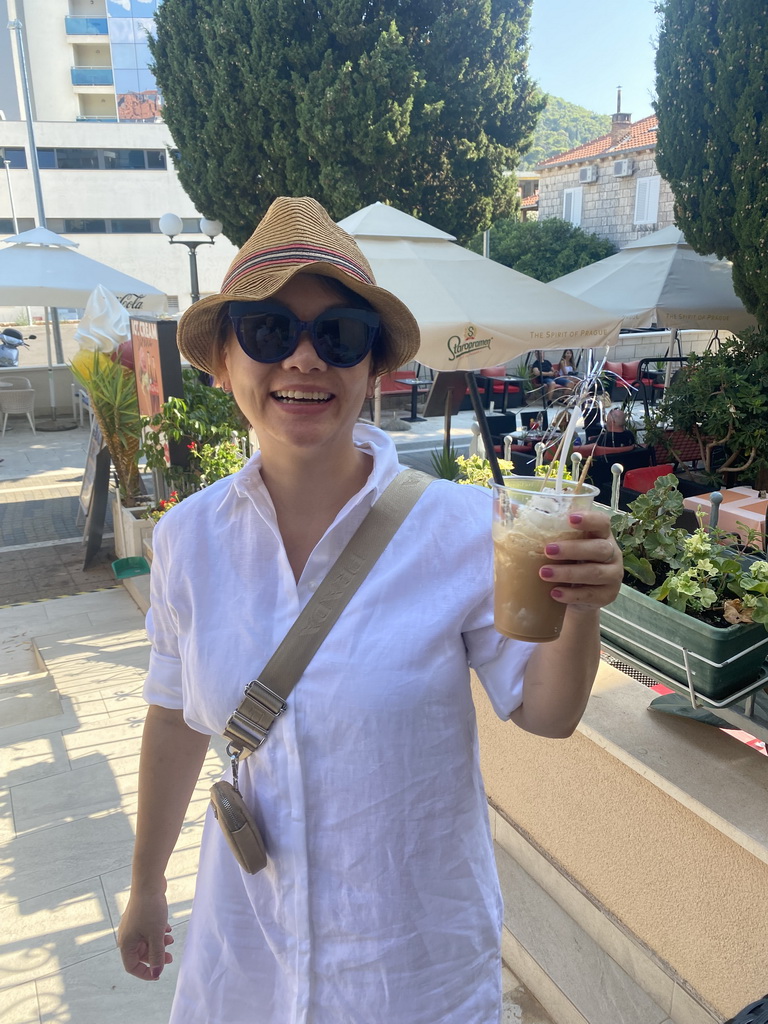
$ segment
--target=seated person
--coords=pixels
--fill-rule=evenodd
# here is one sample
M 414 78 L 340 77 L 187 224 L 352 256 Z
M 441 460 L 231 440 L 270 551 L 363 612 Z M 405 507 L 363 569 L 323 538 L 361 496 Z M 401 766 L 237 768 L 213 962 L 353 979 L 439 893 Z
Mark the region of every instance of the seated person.
M 574 390 L 580 379 L 576 376 L 574 362 L 575 364 L 574 354 L 572 349 L 568 349 L 564 351 L 556 371 L 556 374 L 553 381 L 553 385 L 563 387 L 569 392 Z
M 551 362 L 545 359 L 540 360 L 536 359 L 531 366 L 531 374 L 534 387 L 545 386 L 547 399 L 551 397 L 555 388 L 554 378 L 557 376 L 557 372 L 553 370 Z
M 609 411 L 606 417 L 605 429 L 598 437 L 598 444 L 607 447 L 624 447 L 635 444 L 635 434 L 627 427 L 626 415 L 623 409 L 614 408 Z

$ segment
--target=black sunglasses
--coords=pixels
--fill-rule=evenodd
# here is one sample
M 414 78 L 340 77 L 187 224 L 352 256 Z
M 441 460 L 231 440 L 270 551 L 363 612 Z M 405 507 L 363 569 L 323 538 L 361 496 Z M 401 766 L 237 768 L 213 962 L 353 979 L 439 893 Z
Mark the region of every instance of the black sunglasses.
M 302 322 L 287 308 L 276 302 L 233 302 L 229 304 L 229 316 L 241 347 L 248 356 L 258 362 L 273 363 L 281 361 L 293 354 L 304 331 L 309 332 L 315 352 L 325 363 L 338 368 L 348 368 L 359 364 L 371 350 L 380 330 L 380 316 L 373 311 L 342 307 L 328 309 L 310 322 Z

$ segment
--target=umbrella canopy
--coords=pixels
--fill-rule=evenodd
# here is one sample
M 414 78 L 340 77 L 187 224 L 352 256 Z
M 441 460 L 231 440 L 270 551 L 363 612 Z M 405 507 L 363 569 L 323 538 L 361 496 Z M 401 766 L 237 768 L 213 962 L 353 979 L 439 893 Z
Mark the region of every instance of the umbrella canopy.
M 44 228 L 37 228 L 2 240 L 10 244 L 0 251 L 0 305 L 36 305 L 52 307 L 85 308 L 92 291 L 100 284 L 112 292 L 126 308 L 161 313 L 167 310 L 167 296 L 157 288 L 74 251 L 78 244 Z
M 340 221 L 338 225 L 354 236 L 371 265 L 378 284 L 396 294 L 412 311 L 421 330 L 421 347 L 417 357 L 420 362 L 436 370 L 473 370 L 502 364 L 536 348 L 603 347 L 616 342 L 621 324 L 620 318 L 577 299 L 555 293 L 548 286 L 455 244 L 452 236 L 391 207 L 378 202 Z
M 549 288 L 584 300 L 622 317 L 625 327 L 650 327 L 657 325 L 664 328 L 737 331 L 756 324 L 733 290 L 731 264 L 714 256 L 700 256 L 686 242 L 683 234 L 677 227 L 671 226 L 628 244 L 619 253 L 550 282 Z

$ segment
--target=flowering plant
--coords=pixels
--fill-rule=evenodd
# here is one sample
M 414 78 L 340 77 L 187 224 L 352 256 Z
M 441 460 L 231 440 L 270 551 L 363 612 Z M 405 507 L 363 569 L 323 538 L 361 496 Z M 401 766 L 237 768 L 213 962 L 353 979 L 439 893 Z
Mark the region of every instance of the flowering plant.
M 762 559 L 750 560 L 728 546 L 735 538 L 720 531 L 698 528 L 692 533 L 674 525 L 683 510 L 683 499 L 677 487 L 677 478 L 670 474 L 657 480 L 652 490 L 642 495 L 629 505 L 630 515 L 621 514 L 613 518 L 613 531 L 623 555 L 626 584 L 659 601 L 666 601 L 671 607 L 715 625 L 722 626 L 739 623 L 762 623 L 768 630 L 768 562 Z
M 151 520 L 154 522 L 158 522 L 166 512 L 179 503 L 179 496 L 177 491 L 172 491 L 168 499 L 162 499 L 154 506 L 148 509 L 143 513 L 142 518 Z
M 468 457 L 457 456 L 455 460 L 460 473 L 457 482 L 463 484 L 472 484 L 490 488 L 493 478 L 489 461 L 478 455 L 473 455 Z M 538 466 L 535 471 L 536 476 L 544 477 L 549 476 L 555 478 L 560 464 L 556 461 L 548 464 Z M 511 461 L 499 460 L 499 467 L 503 476 L 515 475 L 515 466 Z M 566 468 L 563 474 L 564 479 L 571 480 L 572 476 Z

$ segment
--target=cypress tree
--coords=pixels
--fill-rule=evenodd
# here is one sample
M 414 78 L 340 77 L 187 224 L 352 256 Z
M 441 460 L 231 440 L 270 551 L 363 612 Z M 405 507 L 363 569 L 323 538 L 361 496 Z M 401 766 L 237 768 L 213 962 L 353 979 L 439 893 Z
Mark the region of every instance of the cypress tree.
M 201 212 L 222 221 L 225 234 L 237 245 L 244 241 L 277 194 L 314 195 L 337 220 L 376 200 L 386 200 L 465 239 L 517 209 L 516 182 L 504 170 L 513 168 L 528 146 L 543 101 L 527 73 L 527 31 L 532 0 L 315 0 L 314 4 L 285 0 L 164 0 L 156 15 L 156 38 L 150 43 L 167 122 L 173 136 L 180 181 Z
M 674 192 L 676 220 L 691 245 L 702 254 L 714 253 L 733 262 L 734 287 L 747 308 L 763 326 L 768 324 L 768 250 L 765 243 L 765 227 L 768 210 L 768 134 L 763 123 L 768 109 L 768 93 L 765 86 L 768 61 L 768 3 L 764 0 L 664 0 L 661 8 L 663 16 L 656 64 L 659 123 L 657 165 Z

